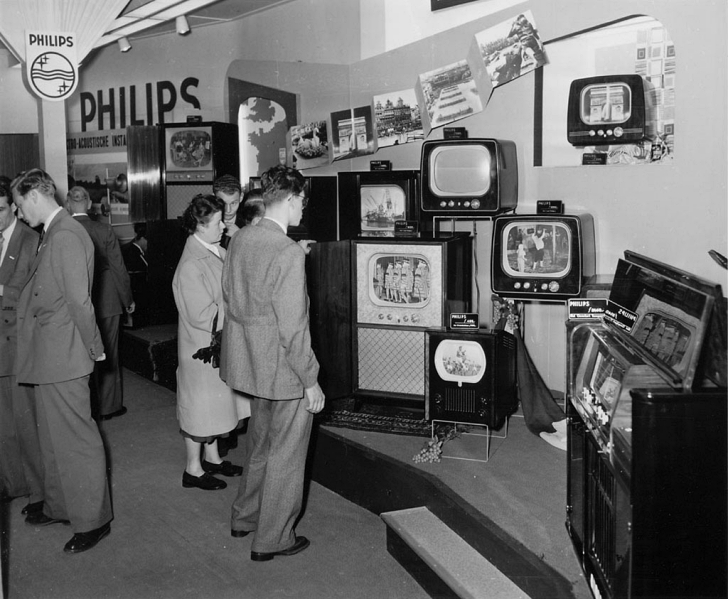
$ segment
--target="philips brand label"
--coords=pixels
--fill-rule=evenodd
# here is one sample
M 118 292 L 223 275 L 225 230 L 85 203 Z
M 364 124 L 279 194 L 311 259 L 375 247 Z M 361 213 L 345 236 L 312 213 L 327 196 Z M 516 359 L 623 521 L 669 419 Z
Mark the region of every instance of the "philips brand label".
M 450 329 L 465 330 L 479 330 L 479 315 L 476 313 L 452 313 L 450 316 Z
M 600 319 L 605 315 L 608 303 L 607 299 L 588 298 L 590 299 L 568 299 L 568 319 L 573 320 Z

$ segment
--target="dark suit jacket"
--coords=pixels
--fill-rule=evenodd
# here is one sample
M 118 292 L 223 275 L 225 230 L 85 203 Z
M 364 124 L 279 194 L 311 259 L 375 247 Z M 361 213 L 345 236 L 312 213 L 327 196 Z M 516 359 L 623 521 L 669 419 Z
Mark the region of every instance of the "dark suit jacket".
M 7 246 L 5 258 L 0 266 L 0 285 L 4 286 L 3 294 L 0 298 L 0 304 L 2 311 L 0 318 L 0 376 L 8 376 L 13 374 L 15 360 L 17 331 L 16 326 L 16 313 L 18 300 L 22 286 L 26 279 L 28 272 L 35 257 L 39 234 L 18 219 L 12 235 L 9 240 L 4 241 Z
M 94 261 L 94 276 L 92 290 L 92 298 L 97 317 L 102 318 L 121 314 L 132 304 L 133 300 L 129 276 L 122 255 L 118 240 L 110 225 L 94 221 L 87 215 L 75 215 L 74 218 L 85 228 L 92 240 L 95 252 Z
M 305 277 L 305 252 L 296 242 L 289 238 L 275 222 L 264 218 L 255 226 L 244 227 L 232 237 L 223 267 L 223 296 L 225 308 L 225 319 L 222 340 L 220 375 L 230 387 L 253 396 L 276 400 L 297 399 L 303 397 L 304 388 L 312 387 L 317 382 L 319 366 L 311 346 L 308 309 L 309 305 Z
M 16 367 L 18 382 L 33 384 L 57 383 L 90 375 L 94 368 L 94 362 L 104 351 L 91 300 L 91 289 L 94 261 L 93 243 L 83 227 L 62 209 L 50 223 L 38 252 L 33 261 L 18 301 L 18 338 Z

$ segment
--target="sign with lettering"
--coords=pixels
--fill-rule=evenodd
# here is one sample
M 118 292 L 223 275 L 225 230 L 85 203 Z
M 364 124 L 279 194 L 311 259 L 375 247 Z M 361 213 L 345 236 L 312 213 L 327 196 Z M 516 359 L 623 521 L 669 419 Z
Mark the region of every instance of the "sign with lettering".
M 77 154 L 93 154 L 113 152 L 127 152 L 126 129 L 116 130 L 101 131 L 90 133 L 68 133 L 66 139 L 66 149 L 68 155 Z
M 568 299 L 568 318 L 571 320 L 578 320 L 599 319 L 604 316 L 608 302 L 606 298 L 581 298 L 577 299 Z
M 604 318 L 628 333 L 632 331 L 637 321 L 638 315 L 635 313 L 609 300 L 605 311 Z
M 26 45 L 26 74 L 32 91 L 42 99 L 53 101 L 63 101 L 71 95 L 77 86 L 79 77 L 76 48 L 76 33 L 27 31 L 25 35 Z

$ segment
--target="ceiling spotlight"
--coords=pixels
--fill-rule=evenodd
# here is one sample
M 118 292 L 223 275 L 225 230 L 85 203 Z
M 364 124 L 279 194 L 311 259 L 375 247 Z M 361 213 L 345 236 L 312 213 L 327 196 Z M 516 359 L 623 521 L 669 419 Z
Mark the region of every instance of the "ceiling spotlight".
M 176 32 L 181 35 L 187 34 L 190 30 L 190 28 L 186 16 L 183 15 L 176 17 L 175 24 L 176 22 Z
M 121 52 L 127 52 L 131 49 L 131 45 L 128 40 L 127 37 L 122 37 L 118 39 L 118 42 L 119 48 Z

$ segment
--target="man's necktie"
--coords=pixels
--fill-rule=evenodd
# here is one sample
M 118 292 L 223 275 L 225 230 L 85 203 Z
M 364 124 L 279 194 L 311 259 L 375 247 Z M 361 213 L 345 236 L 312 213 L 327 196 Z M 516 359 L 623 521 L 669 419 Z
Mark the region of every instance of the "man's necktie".
M 0 264 L 2 261 L 2 253 L 4 241 L 3 233 L 4 232 L 0 231 Z
M 44 229 L 42 229 L 39 236 L 38 244 L 36 252 L 37 254 L 42 244 L 44 236 Z

